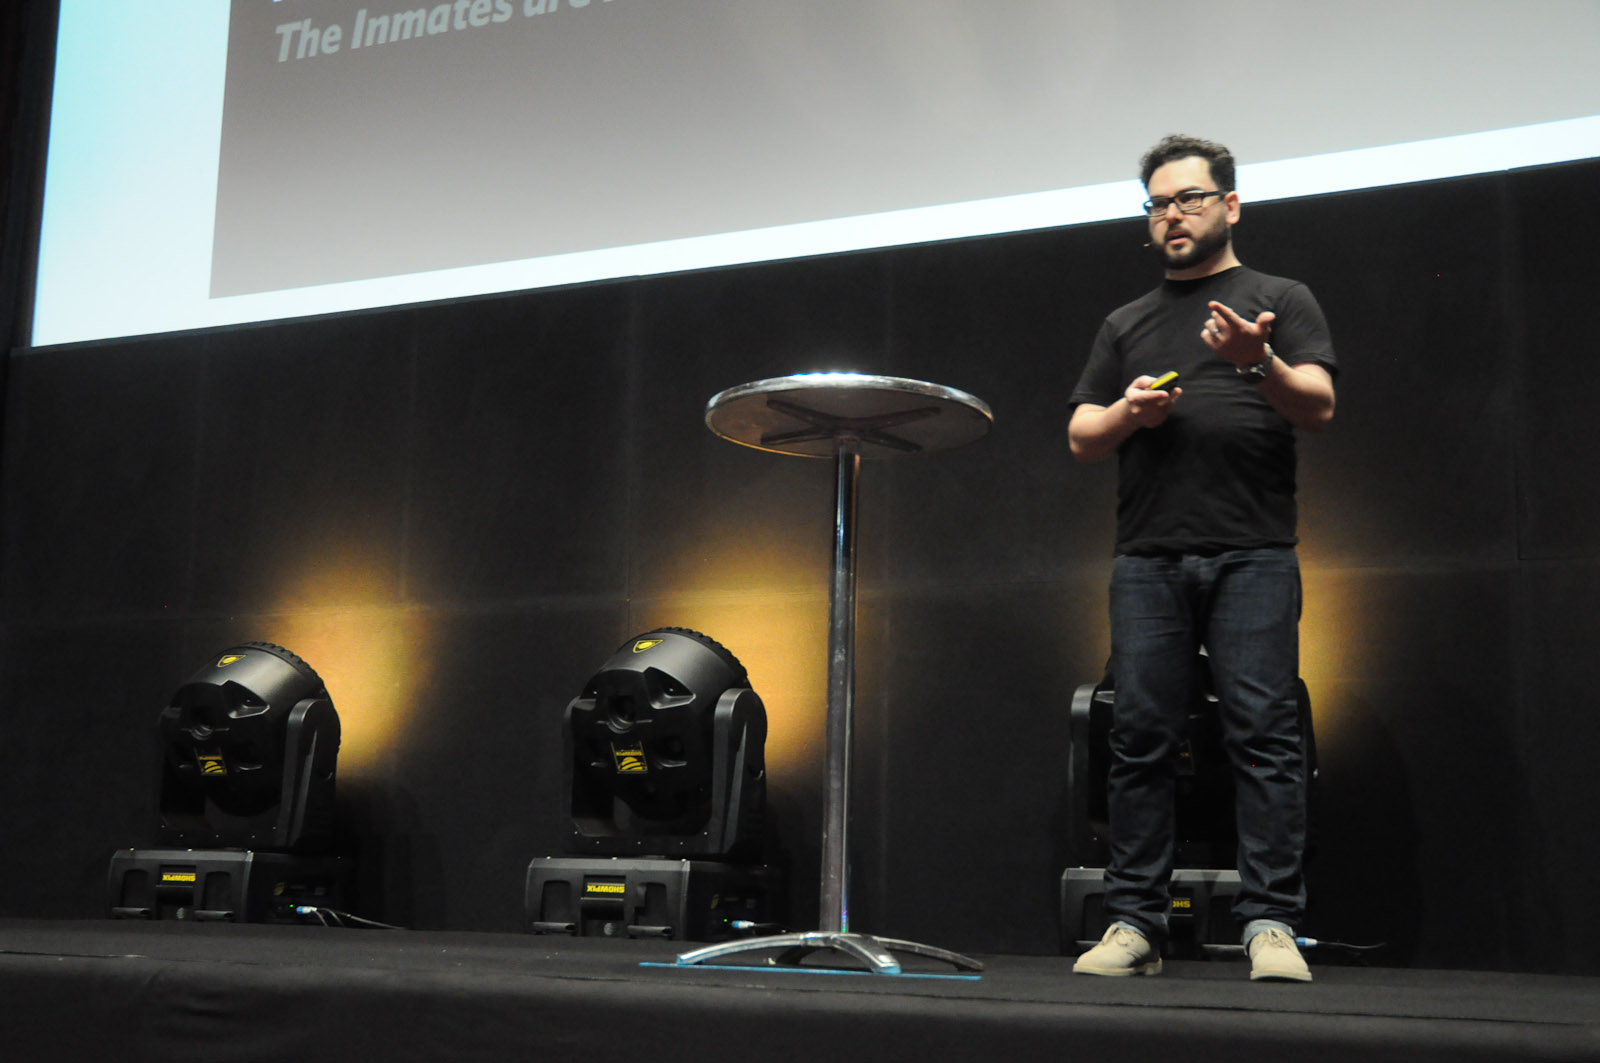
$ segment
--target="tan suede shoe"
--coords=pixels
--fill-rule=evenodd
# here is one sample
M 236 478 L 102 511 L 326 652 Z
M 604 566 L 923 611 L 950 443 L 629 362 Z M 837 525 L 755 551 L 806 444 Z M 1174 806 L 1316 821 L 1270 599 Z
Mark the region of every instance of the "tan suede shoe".
M 1312 976 L 1292 937 L 1279 930 L 1271 928 L 1259 932 L 1251 939 L 1248 950 L 1252 963 L 1251 980 L 1312 981 Z
M 1078 957 L 1073 967 L 1074 973 L 1107 976 L 1156 975 L 1162 971 L 1162 960 L 1155 947 L 1139 932 L 1127 927 L 1113 925 L 1103 936 L 1099 943 Z

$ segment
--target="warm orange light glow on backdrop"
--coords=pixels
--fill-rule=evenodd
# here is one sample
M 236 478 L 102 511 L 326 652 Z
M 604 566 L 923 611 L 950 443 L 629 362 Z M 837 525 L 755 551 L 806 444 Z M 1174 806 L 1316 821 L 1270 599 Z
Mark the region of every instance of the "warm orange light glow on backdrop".
M 358 776 L 369 772 L 398 744 L 416 707 L 416 690 L 426 682 L 428 662 L 422 618 L 398 609 L 379 610 L 354 608 L 292 615 L 273 620 L 271 640 L 285 646 L 308 662 L 323 679 L 339 715 L 341 727 L 339 773 Z
M 753 690 L 762 698 L 768 721 L 766 756 L 769 773 L 785 776 L 822 762 L 825 733 L 828 601 L 828 558 L 830 525 L 820 507 L 825 498 L 818 496 L 815 550 L 800 556 L 750 527 L 710 522 L 692 539 L 693 549 L 667 562 L 659 577 L 662 585 L 686 589 L 635 602 L 633 619 L 638 632 L 653 626 L 686 626 L 721 642 L 746 666 Z
M 712 637 L 729 649 L 747 669 L 752 689 L 761 697 L 769 723 L 765 754 L 769 775 L 790 776 L 822 761 L 825 731 L 828 600 L 825 587 L 820 595 L 754 593 L 750 595 L 691 597 L 636 603 L 639 632 L 654 626 L 687 627 Z
M 1300 628 L 1301 674 L 1309 690 L 1319 740 L 1332 739 L 1347 721 L 1348 706 L 1341 703 L 1340 692 L 1351 690 L 1351 681 L 1358 678 L 1353 671 L 1362 661 L 1377 661 L 1382 655 L 1377 651 L 1386 636 L 1379 611 L 1363 592 L 1374 584 L 1341 572 L 1317 567 L 1301 548 L 1305 607 Z
M 356 543 L 329 549 L 304 551 L 304 565 L 286 574 L 262 638 L 289 648 L 313 667 L 324 680 L 341 722 L 340 773 L 360 776 L 372 770 L 397 745 L 416 706 L 416 692 L 425 685 L 432 655 L 426 616 L 393 603 L 396 582 L 385 566 L 376 564 Z

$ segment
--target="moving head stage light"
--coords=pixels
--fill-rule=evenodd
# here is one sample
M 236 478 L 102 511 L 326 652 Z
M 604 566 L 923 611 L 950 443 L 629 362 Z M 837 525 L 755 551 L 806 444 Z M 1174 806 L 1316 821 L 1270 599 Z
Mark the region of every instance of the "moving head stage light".
M 685 628 L 661 627 L 626 641 L 601 667 L 566 709 L 564 732 L 566 802 L 573 829 L 568 849 L 584 858 L 536 858 L 528 868 L 525 902 L 531 929 L 535 932 L 675 937 L 708 940 L 766 920 L 767 872 L 754 866 L 762 858 L 765 812 L 765 708 L 736 657 L 713 639 Z
M 573 823 L 573 851 L 617 855 L 680 855 L 738 859 L 760 844 L 765 800 L 764 746 L 766 726 L 764 705 L 749 685 L 745 669 L 729 651 L 705 635 L 679 628 L 661 628 L 629 640 L 611 656 L 567 709 L 564 736 L 567 759 L 569 812 Z
M 218 654 L 180 687 L 158 718 L 163 750 L 158 843 L 168 848 L 122 850 L 113 856 L 110 877 L 112 914 L 125 917 L 207 919 L 237 921 L 295 921 L 298 906 L 323 907 L 341 903 L 351 872 L 343 858 L 323 855 L 333 842 L 336 761 L 340 740 L 340 721 L 321 678 L 305 661 L 281 646 L 249 641 Z
M 158 721 L 165 752 L 160 805 L 162 843 L 175 846 L 260 848 L 285 852 L 304 852 L 326 847 L 332 836 L 335 765 L 340 739 L 340 722 L 322 681 L 309 665 L 284 647 L 254 641 L 225 651 L 180 687 Z

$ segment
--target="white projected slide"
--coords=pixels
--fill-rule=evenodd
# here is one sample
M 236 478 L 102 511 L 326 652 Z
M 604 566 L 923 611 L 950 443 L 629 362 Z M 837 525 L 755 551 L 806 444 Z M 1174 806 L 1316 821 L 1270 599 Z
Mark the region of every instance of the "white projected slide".
M 1352 0 L 1331 4 L 1081 0 L 448 0 L 62 0 L 32 343 L 41 346 L 1138 216 L 1137 157 L 1160 136 L 1178 130 L 1227 142 L 1240 160 L 1240 190 L 1247 203 L 1600 156 L 1600 4 L 1589 0 L 1525 0 L 1512 10 L 1497 0 Z

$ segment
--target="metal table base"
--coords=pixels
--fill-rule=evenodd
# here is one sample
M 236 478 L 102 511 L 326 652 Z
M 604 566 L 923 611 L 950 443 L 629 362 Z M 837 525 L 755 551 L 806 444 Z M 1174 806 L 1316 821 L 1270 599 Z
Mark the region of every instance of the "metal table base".
M 814 952 L 826 949 L 858 961 L 873 974 L 896 975 L 903 973 L 901 965 L 894 952 L 910 953 L 946 962 L 961 970 L 982 971 L 982 963 L 955 952 L 930 945 L 860 933 L 816 931 L 775 935 L 719 943 L 681 954 L 677 959 L 678 966 L 696 965 L 729 956 L 759 951 L 783 950 L 768 962 L 774 966 L 802 966 L 805 958 Z

